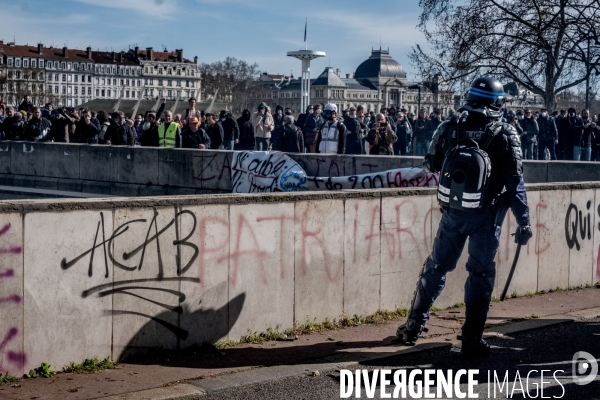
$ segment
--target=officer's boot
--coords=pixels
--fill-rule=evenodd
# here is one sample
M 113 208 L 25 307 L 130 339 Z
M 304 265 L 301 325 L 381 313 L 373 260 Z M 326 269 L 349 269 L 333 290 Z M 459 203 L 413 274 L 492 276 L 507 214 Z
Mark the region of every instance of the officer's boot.
M 429 317 L 429 310 L 445 286 L 446 272 L 429 257 L 428 257 L 421 272 L 414 295 L 408 317 L 407 322 L 398 328 L 396 334 L 397 338 L 396 341 L 410 346 L 416 345 L 415 344 L 422 332 L 427 332 L 425 325 Z
M 469 276 L 465 284 L 465 299 L 466 309 L 465 322 L 462 328 L 462 348 L 461 355 L 463 359 L 467 359 L 490 356 L 490 346 L 482 338 L 495 280 L 495 264 L 493 264 L 491 269 L 485 273 L 469 272 Z

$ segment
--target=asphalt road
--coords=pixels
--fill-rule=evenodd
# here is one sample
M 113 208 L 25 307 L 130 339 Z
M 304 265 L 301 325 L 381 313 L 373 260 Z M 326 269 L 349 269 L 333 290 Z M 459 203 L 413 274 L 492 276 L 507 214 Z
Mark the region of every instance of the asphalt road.
M 544 373 L 544 398 L 583 399 L 600 399 L 600 376 L 587 385 L 577 385 L 572 380 L 572 362 L 574 354 L 582 350 L 600 360 L 600 318 L 588 321 L 571 323 L 519 333 L 514 335 L 488 340 L 492 346 L 492 355 L 489 359 L 481 360 L 462 361 L 458 355 L 447 348 L 441 348 L 381 359 L 362 364 L 355 368 L 371 370 L 375 369 L 408 370 L 430 368 L 444 370 L 478 369 L 479 373 L 476 378 L 480 382 L 473 390 L 479 394 L 479 398 L 517 399 L 530 398 L 542 398 L 540 391 L 540 370 L 551 370 Z M 317 376 L 304 376 L 283 379 L 210 394 L 200 398 L 205 400 L 232 399 L 340 399 L 340 382 L 339 371 L 330 371 Z M 501 383 L 508 371 L 508 381 L 501 394 L 497 384 L 494 397 L 494 371 Z M 462 378 L 460 388 L 461 392 L 467 392 L 466 377 Z M 379 386 L 374 398 L 381 399 Z M 367 398 L 363 387 L 360 398 Z M 535 369 L 539 372 L 531 372 L 527 381 L 527 374 Z M 488 385 L 488 371 L 492 382 Z M 388 394 L 393 391 L 393 387 L 387 389 Z M 356 398 L 353 391 L 351 398 Z M 414 398 L 407 393 L 407 398 Z M 436 388 L 430 390 L 435 394 Z M 521 379 L 517 379 L 517 371 Z

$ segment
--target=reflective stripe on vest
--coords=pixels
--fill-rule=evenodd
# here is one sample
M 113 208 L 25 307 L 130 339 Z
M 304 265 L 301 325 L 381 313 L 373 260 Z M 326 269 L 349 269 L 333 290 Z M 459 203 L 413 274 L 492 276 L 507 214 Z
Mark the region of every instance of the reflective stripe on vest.
M 176 148 L 176 136 L 177 128 L 179 128 L 179 124 L 175 122 L 171 122 L 165 134 L 165 124 L 163 124 L 158 127 L 159 143 L 159 147 Z

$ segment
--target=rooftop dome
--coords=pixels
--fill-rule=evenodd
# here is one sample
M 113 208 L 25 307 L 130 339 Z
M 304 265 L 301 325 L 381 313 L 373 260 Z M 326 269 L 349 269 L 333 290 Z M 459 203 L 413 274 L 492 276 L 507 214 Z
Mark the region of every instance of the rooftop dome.
M 358 66 L 355 73 L 355 79 L 365 78 L 390 77 L 406 78 L 407 75 L 402 66 L 389 55 L 389 50 L 383 50 L 372 50 L 372 55 L 365 61 Z

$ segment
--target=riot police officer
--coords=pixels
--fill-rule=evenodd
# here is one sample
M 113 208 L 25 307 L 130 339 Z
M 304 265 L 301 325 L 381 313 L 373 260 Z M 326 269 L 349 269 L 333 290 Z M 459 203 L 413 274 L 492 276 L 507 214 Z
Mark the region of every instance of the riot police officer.
M 487 144 L 485 149 L 491 166 L 485 201 L 476 208 L 462 208 L 441 202 L 442 216 L 431 254 L 427 259 L 420 274 L 407 322 L 397 329 L 397 341 L 413 346 L 422 332 L 429 317 L 429 310 L 445 286 L 446 274 L 454 270 L 468 238 L 469 242 L 468 250 L 469 256 L 466 267 L 469 274 L 465 286 L 466 319 L 462 329 L 462 357 L 469 358 L 489 355 L 489 346 L 482 338 L 485 323 L 492 295 L 496 273 L 494 259 L 499 243 L 502 222 L 509 204 L 519 225 L 515 237 L 517 243 L 526 244 L 532 235 L 529 219 L 529 211 L 522 173 L 521 148 L 518 133 L 512 125 L 502 122 L 504 97 L 502 83 L 490 77 L 481 77 L 474 80 L 468 93 L 466 104 L 457 111 L 455 118 L 443 122 L 435 132 L 428 153 L 425 157 L 424 168 L 431 172 L 439 172 L 451 148 L 456 145 L 460 130 L 459 118 L 464 125 L 461 135 L 466 135 L 467 140 Z M 505 194 L 500 196 L 505 187 Z

